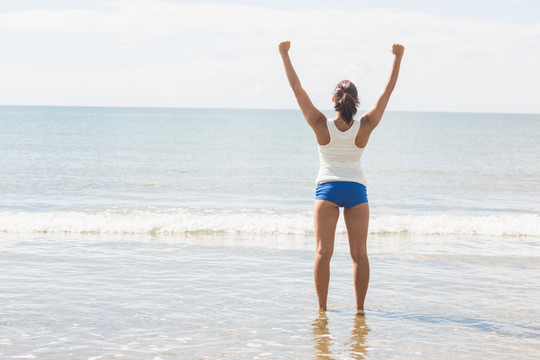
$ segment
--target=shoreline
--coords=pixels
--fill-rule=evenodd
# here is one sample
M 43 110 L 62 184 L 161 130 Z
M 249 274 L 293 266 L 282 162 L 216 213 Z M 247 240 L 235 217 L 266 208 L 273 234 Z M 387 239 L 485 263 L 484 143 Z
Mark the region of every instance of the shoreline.
M 119 356 L 135 359 L 188 357 L 194 358 L 253 357 L 312 359 L 317 354 L 341 356 L 363 348 L 369 359 L 383 359 L 393 356 L 405 358 L 448 358 L 460 347 L 464 358 L 487 359 L 496 358 L 503 347 L 519 348 L 519 359 L 533 359 L 537 354 L 540 329 L 534 321 L 540 314 L 536 300 L 540 294 L 540 283 L 535 275 L 540 254 L 531 253 L 531 248 L 523 247 L 521 256 L 507 253 L 506 238 L 494 243 L 494 239 L 452 241 L 447 237 L 374 236 L 368 243 L 372 273 L 363 325 L 356 322 L 352 280 L 352 266 L 345 237 L 338 238 L 334 255 L 326 320 L 319 317 L 312 280 L 313 247 L 302 238 L 255 244 L 255 239 L 236 240 L 202 236 L 173 239 L 148 237 L 144 239 L 86 236 L 57 238 L 53 235 L 5 240 L 4 233 L 0 238 L 0 258 L 3 307 L 0 311 L 0 349 L 2 357 L 34 356 L 39 359 L 108 358 Z M 517 275 L 522 279 L 519 284 L 514 281 Z M 526 252 L 531 261 L 524 261 Z

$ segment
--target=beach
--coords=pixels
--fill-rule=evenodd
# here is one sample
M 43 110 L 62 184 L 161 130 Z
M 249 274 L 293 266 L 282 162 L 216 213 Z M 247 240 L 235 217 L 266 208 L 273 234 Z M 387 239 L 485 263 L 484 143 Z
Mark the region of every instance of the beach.
M 388 113 L 371 139 L 362 162 L 366 173 L 371 213 L 368 247 L 371 269 L 365 316 L 356 316 L 350 257 L 343 219 L 338 224 L 327 311 L 319 314 L 312 273 L 314 250 L 312 209 L 317 161 L 315 139 L 297 111 L 253 110 L 39 107 L 0 107 L 0 199 L 0 357 L 4 359 L 259 359 L 535 359 L 540 349 L 540 277 L 540 194 L 537 133 L 540 128 L 539 115 L 443 113 Z

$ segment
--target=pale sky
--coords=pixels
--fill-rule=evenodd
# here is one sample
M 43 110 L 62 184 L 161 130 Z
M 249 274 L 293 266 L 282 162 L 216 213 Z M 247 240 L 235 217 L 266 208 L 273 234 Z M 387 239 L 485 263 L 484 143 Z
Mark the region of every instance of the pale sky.
M 302 82 L 316 106 L 322 109 L 332 109 L 331 98 L 334 87 L 340 80 L 349 79 L 358 86 L 363 109 L 368 109 L 384 86 L 392 63 L 391 44 L 401 42 L 406 48 L 399 80 L 388 110 L 540 113 L 540 0 L 468 0 L 446 1 L 412 0 L 344 0 L 336 2 L 318 0 L 188 1 L 164 0 L 83 1 L 79 0 L 0 0 L 0 105 L 127 106 L 162 107 L 265 108 L 298 108 L 287 82 L 277 48 L 281 40 L 292 40 L 291 58 Z

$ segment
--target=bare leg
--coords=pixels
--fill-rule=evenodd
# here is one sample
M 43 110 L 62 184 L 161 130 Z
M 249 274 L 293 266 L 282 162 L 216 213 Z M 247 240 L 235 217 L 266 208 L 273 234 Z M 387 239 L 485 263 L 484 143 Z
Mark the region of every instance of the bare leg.
M 363 312 L 364 308 L 364 302 L 368 287 L 370 272 L 369 262 L 367 254 L 367 239 L 369 219 L 369 206 L 367 202 L 344 210 L 344 217 L 347 229 L 349 239 L 350 251 L 354 266 L 353 272 L 356 298 L 356 306 L 358 312 Z
M 339 216 L 339 207 L 331 202 L 323 200 L 315 200 L 314 211 L 315 235 L 317 243 L 314 265 L 314 276 L 315 284 L 320 310 L 326 310 L 327 304 L 327 298 L 330 275 L 330 261 L 333 253 L 335 233 L 337 223 Z

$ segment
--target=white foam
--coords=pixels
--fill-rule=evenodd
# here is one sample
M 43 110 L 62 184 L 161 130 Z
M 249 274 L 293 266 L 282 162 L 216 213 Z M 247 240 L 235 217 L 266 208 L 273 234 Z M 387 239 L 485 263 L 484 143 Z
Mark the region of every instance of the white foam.
M 104 234 L 169 234 L 192 233 L 256 234 L 313 234 L 313 212 L 285 213 L 268 210 L 233 210 L 171 209 L 125 210 L 84 211 L 26 212 L 0 212 L 0 232 L 9 233 L 51 233 Z M 511 214 L 466 216 L 438 215 L 373 215 L 370 222 L 370 233 L 382 234 L 387 233 L 440 234 L 469 234 L 507 236 L 540 236 L 540 214 Z M 337 230 L 338 234 L 346 232 L 344 223 L 341 218 Z
M 469 234 L 504 236 L 540 236 L 540 216 L 536 214 L 515 214 L 493 215 L 465 216 L 456 216 L 444 215 L 422 215 L 408 216 L 386 215 L 373 217 L 370 226 L 370 232 L 375 233 L 410 233 L 427 235 L 436 234 L 446 234 L 471 235 Z

